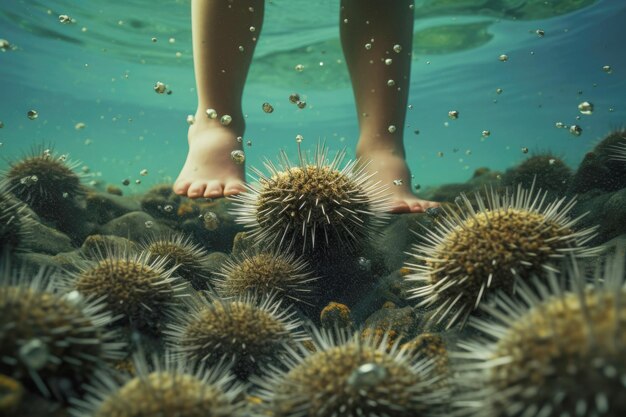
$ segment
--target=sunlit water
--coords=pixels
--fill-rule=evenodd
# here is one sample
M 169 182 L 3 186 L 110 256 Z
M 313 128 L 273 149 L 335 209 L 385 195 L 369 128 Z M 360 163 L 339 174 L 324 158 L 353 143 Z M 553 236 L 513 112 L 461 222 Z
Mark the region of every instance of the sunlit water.
M 409 163 L 417 182 L 423 186 L 468 180 L 479 166 L 503 171 L 527 157 L 522 148 L 535 152 L 550 150 L 575 168 L 585 154 L 604 134 L 626 122 L 626 56 L 623 43 L 626 38 L 626 0 L 574 1 L 496 1 L 455 2 L 473 4 L 472 8 L 450 7 L 446 1 L 416 1 L 416 32 L 405 140 Z M 0 36 L 13 46 L 0 55 L 1 90 L 0 113 L 3 166 L 35 145 L 54 144 L 57 150 L 83 162 L 101 183 L 119 184 L 130 178 L 132 191 L 144 191 L 148 186 L 175 178 L 186 154 L 186 115 L 195 112 L 196 98 L 193 79 L 189 0 L 149 2 L 144 0 L 86 1 L 2 1 L 0 5 Z M 244 140 L 253 144 L 245 149 L 248 166 L 259 166 L 265 157 L 274 158 L 281 148 L 294 152 L 296 135 L 300 134 L 309 148 L 322 138 L 334 149 L 347 147 L 351 157 L 358 133 L 352 93 L 338 40 L 338 0 L 283 0 L 266 3 L 266 19 L 245 92 L 244 103 L 248 129 Z M 566 10 L 564 14 L 534 20 L 514 12 L 531 8 L 544 17 L 554 10 Z M 309 103 L 302 111 L 288 101 L 291 92 L 298 92 Z M 554 126 L 558 122 L 583 128 L 580 137 Z M 594 103 L 592 115 L 581 115 L 577 106 L 585 100 Z M 152 88 L 158 80 L 166 84 L 173 94 L 156 94 Z M 508 5 L 506 14 L 489 8 L 493 4 Z M 58 22 L 62 13 L 75 19 L 70 25 Z M 269 101 L 275 109 L 270 115 L 262 110 L 262 104 Z M 40 117 L 30 121 L 27 111 L 36 110 Z M 447 116 L 451 109 L 460 112 L 456 121 Z M 510 58 L 504 63 L 498 59 L 503 53 Z M 305 66 L 302 72 L 295 71 L 296 64 Z M 579 3 L 593 3 L 577 9 Z

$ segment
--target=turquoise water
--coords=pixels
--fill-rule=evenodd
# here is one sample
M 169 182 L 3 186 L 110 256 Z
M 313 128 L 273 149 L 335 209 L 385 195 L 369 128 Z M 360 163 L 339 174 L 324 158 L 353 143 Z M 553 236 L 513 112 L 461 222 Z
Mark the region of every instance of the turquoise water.
M 427 185 L 466 181 L 479 166 L 503 170 L 525 159 L 521 147 L 534 152 L 551 150 L 575 168 L 585 153 L 612 128 L 622 126 L 625 120 L 626 60 L 622 47 L 625 37 L 626 1 L 603 0 L 595 2 L 569 1 L 464 2 L 416 1 L 415 41 L 405 140 L 409 163 L 418 184 Z M 58 0 L 54 1 L 3 1 L 0 5 L 0 36 L 14 47 L 0 54 L 2 81 L 0 153 L 10 161 L 37 144 L 48 143 L 89 167 L 97 182 L 119 184 L 126 178 L 131 179 L 130 191 L 142 191 L 152 184 L 173 180 L 184 160 L 186 149 L 186 115 L 195 111 L 196 98 L 192 65 L 189 1 L 161 1 L 158 6 L 142 0 L 77 2 Z M 302 134 L 310 147 L 321 137 L 334 149 L 346 146 L 351 156 L 358 133 L 353 98 L 338 39 L 338 1 L 268 1 L 265 21 L 243 99 L 248 128 L 245 139 L 253 142 L 246 150 L 248 166 L 259 166 L 264 157 L 274 158 L 282 147 L 294 151 L 296 134 Z M 287 100 L 292 91 L 305 96 L 309 107 L 300 111 Z M 556 122 L 583 127 L 583 135 L 575 136 L 554 126 Z M 595 105 L 593 115 L 581 115 L 576 106 L 586 100 Z M 156 81 L 167 83 L 172 95 L 158 95 L 152 90 Z M 73 24 L 60 24 L 58 16 L 65 13 L 74 19 Z M 276 110 L 270 115 L 262 111 L 262 102 L 270 102 Z M 30 121 L 26 115 L 33 108 L 40 116 Z M 457 121 L 447 117 L 450 110 L 460 111 Z M 301 73 L 293 69 L 298 63 L 306 67 Z M 509 55 L 507 63 L 498 61 L 501 54 Z M 491 136 L 482 138 L 481 131 L 490 130 Z M 611 74 L 602 70 L 605 64 L 612 68 Z M 142 169 L 147 169 L 150 175 L 139 177 Z M 77 130 L 76 123 L 85 123 L 85 128 Z M 544 30 L 545 36 L 539 37 L 535 30 Z

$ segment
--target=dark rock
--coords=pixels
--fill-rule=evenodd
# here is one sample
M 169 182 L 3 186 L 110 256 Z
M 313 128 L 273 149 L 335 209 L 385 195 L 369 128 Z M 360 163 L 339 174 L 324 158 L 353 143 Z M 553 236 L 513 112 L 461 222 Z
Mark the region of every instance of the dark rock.
M 100 233 L 104 235 L 111 235 L 123 237 L 133 241 L 138 242 L 154 234 L 161 234 L 174 233 L 170 228 L 160 223 L 147 213 L 140 211 L 137 211 L 128 213 L 109 222 L 100 228 Z
M 236 257 L 242 256 L 245 253 L 253 253 L 255 245 L 253 240 L 247 237 L 246 232 L 240 232 L 235 235 L 233 242 L 232 254 Z
M 540 189 L 546 192 L 551 196 L 559 197 L 564 195 L 567 188 L 572 177 L 572 170 L 559 158 L 549 153 L 545 154 L 535 155 L 527 159 L 517 166 L 506 171 L 502 178 L 502 184 L 513 189 L 520 185 L 525 189 L 529 189 L 534 185 L 535 189 Z
M 28 253 L 21 253 L 17 252 L 14 256 L 20 265 L 27 265 L 40 266 L 45 268 L 56 269 L 61 269 L 61 264 L 57 261 L 55 256 L 32 252 Z
M 576 206 L 572 210 L 571 217 L 577 217 L 587 214 L 580 219 L 577 228 L 598 226 L 598 235 L 589 243 L 592 245 L 600 245 L 618 236 L 626 233 L 626 188 L 612 193 L 598 193 L 596 190 L 585 195 L 581 196 Z
M 71 239 L 68 236 L 61 232 L 36 221 L 29 221 L 27 225 L 29 236 L 23 244 L 23 248 L 35 252 L 53 255 L 62 252 L 67 252 L 73 250 Z
M 611 133 L 599 143 L 595 147 L 592 151 L 586 154 L 571 182 L 568 194 L 581 194 L 586 193 L 592 190 L 598 190 L 606 192 L 617 191 L 626 187 L 626 163 L 615 158 L 617 152 L 616 148 L 626 143 L 626 129 L 620 129 Z
M 112 250 L 118 249 L 122 251 L 139 251 L 138 246 L 130 240 L 119 236 L 109 235 L 92 235 L 86 238 L 81 247 L 82 254 L 89 257 L 95 254 L 106 254 Z
M 230 257 L 225 253 L 219 252 L 213 252 L 208 255 L 207 260 L 207 269 L 209 273 L 213 274 L 220 271 L 223 265 Z
M 85 259 L 82 255 L 80 249 L 69 252 L 65 252 L 55 255 L 53 259 L 55 263 L 59 265 L 62 270 L 67 271 L 71 271 L 75 272 L 79 270 L 79 266 L 85 262 Z
M 141 206 L 138 201 L 131 198 L 121 196 L 107 193 L 89 192 L 86 197 L 86 209 L 90 220 L 98 224 L 104 224 L 116 218 L 133 211 L 137 211 L 141 210 Z
M 417 329 L 417 316 L 411 307 L 398 308 L 392 303 L 388 302 L 380 309 L 367 318 L 365 322 L 365 328 L 373 330 L 375 335 L 381 335 L 389 332 L 389 336 L 393 338 L 401 337 L 403 339 L 409 339 L 415 336 Z

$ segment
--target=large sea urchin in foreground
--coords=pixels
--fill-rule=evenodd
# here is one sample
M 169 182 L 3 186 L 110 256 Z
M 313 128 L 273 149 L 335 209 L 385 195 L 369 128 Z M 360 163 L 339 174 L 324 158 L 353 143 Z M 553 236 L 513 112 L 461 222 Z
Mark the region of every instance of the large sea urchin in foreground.
M 242 296 L 249 292 L 265 295 L 276 292 L 279 297 L 286 297 L 293 301 L 302 302 L 310 298 L 313 291 L 314 281 L 319 278 L 313 276 L 308 264 L 305 260 L 292 254 L 282 254 L 278 252 L 261 252 L 250 254 L 244 253 L 237 257 L 226 261 L 218 274 L 218 279 L 215 284 L 217 291 L 224 297 L 237 296 Z
M 75 401 L 76 406 L 71 413 L 77 417 L 241 417 L 245 416 L 243 405 L 239 398 L 243 387 L 234 382 L 234 376 L 224 367 L 208 368 L 204 366 L 197 366 L 190 362 L 178 359 L 166 352 L 163 359 L 152 358 L 151 364 L 142 354 L 136 354 L 133 359 L 135 374 L 133 378 L 120 375 L 115 377 L 102 373 L 89 389 L 89 395 L 84 399 Z
M 332 160 L 328 161 L 328 151 L 323 144 L 318 144 L 312 160 L 299 150 L 299 163 L 293 164 L 283 150 L 278 166 L 268 160 L 264 163 L 269 175 L 253 168 L 258 181 L 257 185 L 247 185 L 248 191 L 233 197 L 236 206 L 232 211 L 238 222 L 254 230 L 249 235 L 258 242 L 285 248 L 301 248 L 303 252 L 318 246 L 327 247 L 334 245 L 357 247 L 378 226 L 388 210 L 388 199 L 385 195 L 386 187 L 370 181 L 374 174 L 367 171 L 365 164 L 360 165 L 355 161 L 350 161 L 340 168 L 346 155 L 344 150 L 338 152 Z
M 333 416 L 354 417 L 376 417 L 380 416 L 409 417 L 440 415 L 441 405 L 445 403 L 448 394 L 445 389 L 437 390 L 433 387 L 438 378 L 433 375 L 433 362 L 395 344 L 389 350 L 386 336 L 378 342 L 371 338 L 362 341 L 358 333 L 349 337 L 345 332 L 318 331 L 314 330 L 315 350 L 310 349 L 300 344 L 297 349 L 290 349 L 284 363 L 289 370 L 283 370 L 273 366 L 268 371 L 267 379 L 256 381 L 261 387 L 259 394 L 265 401 L 266 415 L 278 417 L 329 417 Z
M 116 319 L 106 310 L 106 305 L 102 299 L 86 298 L 75 292 L 62 292 L 54 285 L 49 273 L 42 269 L 35 273 L 26 268 L 14 273 L 4 271 L 0 277 L 0 373 L 25 382 L 32 381 L 43 394 L 62 398 L 67 396 L 69 391 L 74 391 L 107 361 L 122 358 L 124 344 L 117 341 L 117 334 L 109 328 Z
M 414 246 L 413 258 L 418 262 L 406 265 L 416 273 L 407 277 L 418 284 L 412 291 L 412 298 L 419 298 L 419 305 L 435 308 L 430 317 L 437 323 L 444 322 L 448 328 L 460 320 L 464 323 L 483 298 L 501 290 L 511 295 L 515 290 L 517 281 L 527 279 L 533 276 L 545 276 L 547 271 L 558 272 L 554 264 L 568 253 L 578 257 L 594 255 L 599 250 L 587 248 L 585 244 L 595 236 L 595 228 L 575 230 L 575 226 L 579 218 L 571 219 L 567 215 L 575 204 L 575 200 L 558 199 L 546 204 L 546 194 L 528 189 L 522 189 L 520 185 L 515 193 L 500 194 L 492 190 L 486 193 L 486 202 L 480 194 L 476 194 L 477 212 L 464 194 L 456 210 L 444 208 L 446 214 L 433 230 L 428 230 L 425 236 L 426 243 L 420 246 Z
M 549 276 L 546 282 L 535 282 L 534 288 L 520 282 L 516 301 L 505 295 L 498 296 L 493 305 L 483 307 L 488 317 L 470 320 L 471 325 L 485 334 L 485 337 L 461 344 L 465 351 L 456 354 L 467 359 L 459 379 L 461 385 L 467 388 L 466 398 L 458 402 L 463 414 L 479 417 L 542 417 L 546 416 L 615 417 L 626 415 L 626 292 L 624 277 L 624 255 L 610 261 L 602 274 L 598 274 L 594 286 L 588 286 L 581 275 L 574 267 L 569 274 L 574 288 L 560 282 L 555 275 Z

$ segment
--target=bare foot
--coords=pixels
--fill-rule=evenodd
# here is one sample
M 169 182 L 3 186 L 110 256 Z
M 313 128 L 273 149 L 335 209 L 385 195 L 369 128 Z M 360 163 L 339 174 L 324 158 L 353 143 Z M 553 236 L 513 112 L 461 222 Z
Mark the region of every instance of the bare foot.
M 403 157 L 387 150 L 369 150 L 360 145 L 357 150 L 357 155 L 361 161 L 365 163 L 369 162 L 366 169 L 371 172 L 378 172 L 372 179 L 375 181 L 381 181 L 381 184 L 388 186 L 392 196 L 390 213 L 411 213 L 424 212 L 426 209 L 439 206 L 439 203 L 420 199 L 411 191 L 411 176 L 410 171 Z
M 188 137 L 189 151 L 184 165 L 172 188 L 176 194 L 195 198 L 203 197 L 208 198 L 217 198 L 237 194 L 244 191 L 244 165 L 235 163 L 231 158 L 231 151 L 241 149 L 241 145 L 236 139 L 239 134 L 232 129 L 201 121 L 196 121 L 189 129 Z

